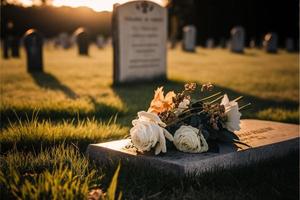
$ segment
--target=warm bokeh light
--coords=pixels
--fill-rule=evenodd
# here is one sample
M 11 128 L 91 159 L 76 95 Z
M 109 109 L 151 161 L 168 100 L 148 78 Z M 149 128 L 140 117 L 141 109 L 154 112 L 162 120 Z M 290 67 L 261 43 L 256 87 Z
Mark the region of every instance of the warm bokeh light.
M 78 7 L 83 6 L 91 8 L 96 11 L 112 11 L 114 3 L 124 3 L 129 1 L 131 0 L 53 0 L 48 3 L 56 7 L 63 6 Z M 14 3 L 20 3 L 24 6 L 31 6 L 35 4 L 40 4 L 40 1 L 30 0 L 11 0 L 7 2 Z M 151 0 L 163 6 L 165 6 L 167 2 L 167 0 Z

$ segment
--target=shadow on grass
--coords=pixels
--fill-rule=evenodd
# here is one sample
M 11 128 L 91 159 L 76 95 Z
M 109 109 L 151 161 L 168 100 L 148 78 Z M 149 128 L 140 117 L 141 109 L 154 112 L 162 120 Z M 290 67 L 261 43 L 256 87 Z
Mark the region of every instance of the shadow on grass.
M 30 74 L 34 80 L 37 85 L 43 88 L 48 89 L 54 90 L 58 90 L 62 91 L 65 95 L 72 99 L 76 99 L 78 97 L 76 93 L 71 89 L 65 85 L 60 82 L 56 77 L 49 73 L 45 72 L 32 72 L 34 73 L 30 73 Z
M 38 112 L 38 120 L 46 119 L 50 119 L 53 121 L 58 121 L 63 119 L 68 120 L 74 120 L 94 117 L 97 120 L 106 120 L 115 115 L 118 114 L 119 117 L 117 122 L 125 126 L 130 126 L 131 122 L 136 116 L 137 111 L 147 110 L 153 97 L 154 91 L 158 86 L 164 86 L 165 91 L 173 90 L 176 92 L 182 91 L 185 82 L 170 80 L 167 81 L 160 81 L 145 83 L 134 83 L 115 86 L 112 86 L 112 90 L 119 96 L 125 106 L 128 110 L 125 111 L 117 107 L 100 102 L 98 102 L 96 98 L 92 96 L 88 96 L 89 101 L 93 105 L 94 109 L 90 110 L 66 108 L 45 108 L 37 109 L 33 107 L 8 107 L 2 106 L 0 111 L 1 125 L 2 128 L 6 126 L 8 121 L 18 121 L 18 118 L 25 121 L 28 116 L 29 118 Z M 240 96 L 245 96 L 239 103 L 241 106 L 251 102 L 253 105 L 242 111 L 242 118 L 251 118 L 280 121 L 291 123 L 299 123 L 299 117 L 297 114 L 299 103 L 294 101 L 281 100 L 277 99 L 265 99 L 229 89 L 215 85 L 214 91 L 204 94 L 207 96 L 220 91 L 229 95 L 231 100 Z M 294 115 L 285 118 L 275 117 L 274 110 L 279 109 L 278 115 L 281 115 L 280 111 L 286 112 L 293 111 Z M 47 80 L 42 85 L 51 85 L 51 81 L 46 84 Z M 42 83 L 42 75 L 37 78 Z M 193 96 L 198 99 L 205 96 L 197 96 Z M 262 111 L 267 111 L 262 114 L 258 114 Z M 54 87 L 53 84 L 48 87 Z
M 154 94 L 154 90 L 159 86 L 164 86 L 165 93 L 170 90 L 174 90 L 175 92 L 179 92 L 183 90 L 185 82 L 180 81 L 168 80 L 169 81 L 164 81 L 152 83 L 133 83 L 127 84 L 120 86 L 112 86 L 115 93 L 120 97 L 124 104 L 126 104 L 129 110 L 129 116 L 120 121 L 124 125 L 128 125 L 132 119 L 136 116 L 136 112 L 143 110 L 147 110 L 149 106 Z M 228 94 L 230 99 L 234 99 L 240 96 L 245 97 L 239 101 L 240 106 L 244 105 L 250 102 L 252 105 L 247 109 L 243 110 L 243 114 L 242 118 L 255 118 L 266 119 L 259 116 L 258 115 L 259 112 L 270 108 L 274 109 L 293 110 L 298 110 L 299 103 L 294 101 L 281 100 L 275 99 L 265 99 L 255 96 L 249 95 L 245 93 L 235 91 L 231 89 L 222 87 L 217 85 L 213 85 L 215 86 L 213 91 L 205 93 L 205 96 L 208 96 L 220 91 L 220 92 Z M 295 123 L 299 123 L 299 116 L 285 120 L 283 122 Z M 198 96 L 194 96 L 196 99 L 203 98 L 204 96 L 199 97 L 199 91 Z M 197 83 L 199 87 L 202 83 Z

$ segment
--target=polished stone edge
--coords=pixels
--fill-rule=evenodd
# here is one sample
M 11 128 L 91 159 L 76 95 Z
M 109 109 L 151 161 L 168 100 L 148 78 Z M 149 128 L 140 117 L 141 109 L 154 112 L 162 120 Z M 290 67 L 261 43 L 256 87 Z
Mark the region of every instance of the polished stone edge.
M 87 149 L 86 154 L 89 158 L 93 160 L 99 164 L 109 164 L 119 162 L 127 162 L 134 165 L 138 166 L 142 165 L 152 167 L 169 174 L 169 173 L 182 176 L 183 175 L 191 175 L 200 174 L 204 172 L 208 172 L 215 171 L 219 169 L 228 169 L 232 167 L 249 165 L 250 164 L 265 160 L 283 156 L 291 152 L 299 150 L 299 138 L 292 139 L 272 144 L 240 151 L 228 153 L 216 156 L 206 158 L 200 161 L 192 161 L 185 163 L 178 163 L 170 162 L 154 156 L 132 155 L 119 151 L 95 145 L 96 144 L 90 144 Z

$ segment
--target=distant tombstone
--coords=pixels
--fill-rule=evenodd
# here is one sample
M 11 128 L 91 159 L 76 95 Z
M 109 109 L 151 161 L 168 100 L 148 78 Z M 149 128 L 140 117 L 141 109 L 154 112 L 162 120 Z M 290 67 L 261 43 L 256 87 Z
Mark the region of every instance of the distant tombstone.
M 98 35 L 96 39 L 96 44 L 99 49 L 100 49 L 104 48 L 105 44 L 105 40 L 103 36 L 102 35 Z
M 234 27 L 231 31 L 231 43 L 230 47 L 232 52 L 238 53 L 242 53 L 244 52 L 245 38 L 245 32 L 243 27 L 237 26 L 239 27 Z
M 226 49 L 226 40 L 223 38 L 221 38 L 219 42 L 219 46 L 224 49 L 225 47 Z
M 30 29 L 25 33 L 24 38 L 24 44 L 27 57 L 27 70 L 28 72 L 43 71 L 43 37 L 41 34 L 41 33 L 34 29 Z
M 264 39 L 264 43 L 263 45 L 265 49 L 268 53 L 277 53 L 278 43 L 278 37 L 276 33 L 269 33 L 265 35 Z
M 255 48 L 256 46 L 256 42 L 254 38 L 252 38 L 249 43 L 249 47 L 251 48 Z
M 9 52 L 11 48 L 14 32 L 14 23 L 12 21 L 8 21 L 5 25 L 4 27 L 4 31 L 2 45 L 2 56 L 4 59 L 8 59 L 10 56 Z
M 81 27 L 79 28 L 75 31 L 76 43 L 77 41 L 78 51 L 79 55 L 88 55 L 89 43 L 89 36 L 87 32 L 84 28 Z
M 295 50 L 294 45 L 294 40 L 291 38 L 287 38 L 285 42 L 285 47 L 287 52 L 293 52 Z
M 167 9 L 153 2 L 147 1 L 131 1 L 133 2 L 128 2 L 121 5 L 117 4 L 114 5 L 113 16 L 113 35 L 114 69 L 114 84 L 118 84 L 128 82 L 151 80 L 158 79 L 166 79 L 166 57 L 167 35 Z
M 183 42 L 182 47 L 184 51 L 194 52 L 195 51 L 196 43 L 196 27 L 192 25 L 188 25 L 183 28 Z
M 60 33 L 58 37 L 58 40 L 60 45 L 63 49 L 67 49 L 71 47 L 70 37 L 69 37 L 68 33 L 62 32 L 64 33 Z
M 211 49 L 212 47 L 213 49 L 215 44 L 214 43 L 214 39 L 213 38 L 209 38 L 208 40 L 207 38 L 206 44 L 206 48 Z

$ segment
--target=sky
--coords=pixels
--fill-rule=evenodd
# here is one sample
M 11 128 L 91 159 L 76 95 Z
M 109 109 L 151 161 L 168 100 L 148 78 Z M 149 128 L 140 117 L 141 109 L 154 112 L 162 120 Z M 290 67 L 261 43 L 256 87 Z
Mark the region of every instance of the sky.
M 48 2 L 52 2 L 50 4 L 57 7 L 62 6 L 67 6 L 74 7 L 85 6 L 91 8 L 96 11 L 112 11 L 114 3 L 124 3 L 131 0 L 51 0 Z M 8 0 L 9 3 L 16 3 L 21 4 L 24 6 L 32 6 L 33 4 L 37 5 L 41 2 L 37 0 Z M 151 0 L 159 4 L 164 6 L 166 4 L 167 0 Z

